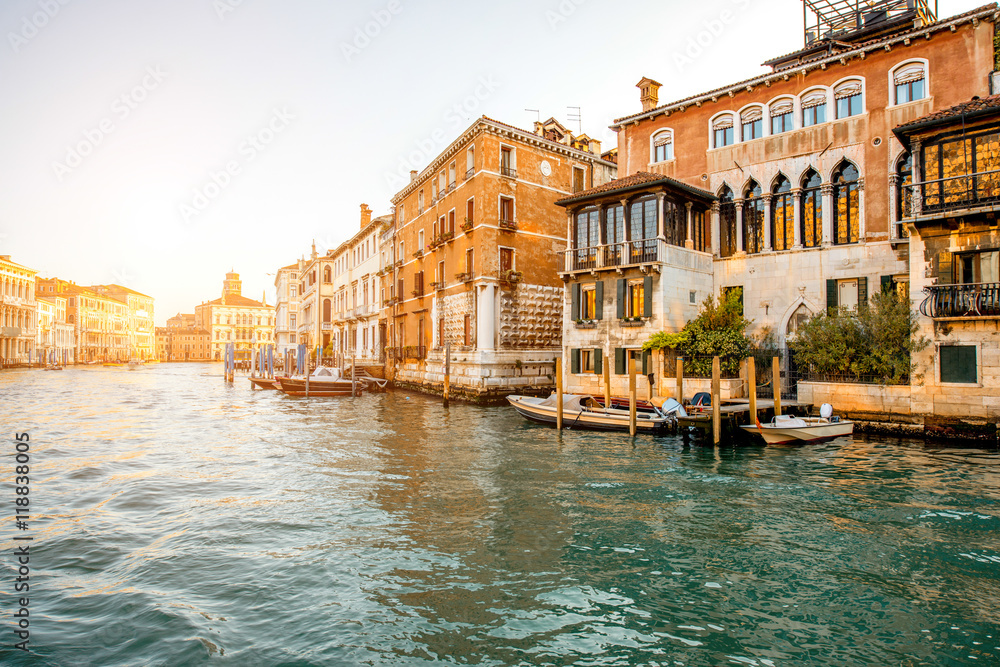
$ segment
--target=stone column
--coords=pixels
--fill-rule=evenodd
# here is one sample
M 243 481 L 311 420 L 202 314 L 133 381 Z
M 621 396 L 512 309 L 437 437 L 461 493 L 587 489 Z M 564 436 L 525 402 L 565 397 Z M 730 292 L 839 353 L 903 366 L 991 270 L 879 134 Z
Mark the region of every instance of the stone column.
M 833 221 L 834 217 L 833 204 L 833 187 L 832 183 L 825 183 L 821 185 L 822 207 L 822 240 L 821 244 L 823 247 L 830 246 L 833 241 Z
M 802 224 L 801 188 L 796 188 L 791 190 L 791 194 L 793 199 L 793 248 L 798 249 L 802 248 Z
M 898 190 L 899 182 L 899 175 L 894 172 L 889 175 L 889 214 L 888 218 L 890 226 L 889 235 L 890 239 L 901 238 L 901 234 L 897 233 L 901 220 L 899 212 L 901 207 Z
M 478 300 L 477 323 L 477 349 L 482 350 L 495 350 L 495 294 L 496 286 L 491 284 L 482 285 Z
M 743 199 L 737 199 L 733 202 L 736 208 L 736 232 L 737 240 L 736 253 L 744 253 L 743 217 Z
M 764 204 L 764 214 L 762 223 L 763 231 L 763 251 L 769 251 L 773 250 L 771 223 L 771 206 L 773 195 L 769 193 L 762 196 Z
M 656 193 L 657 201 L 657 218 L 658 238 L 662 241 L 666 241 L 664 207 L 665 194 L 661 192 Z
M 693 232 L 693 202 L 686 202 L 685 206 L 686 210 L 686 235 L 684 245 L 685 248 L 690 249 L 694 249 Z
M 864 192 L 865 178 L 859 178 L 857 182 L 858 192 L 858 218 L 857 222 L 858 230 L 858 242 L 862 244 L 866 242 L 866 236 L 865 197 Z
M 710 218 L 711 240 L 711 251 L 714 257 L 719 257 L 721 253 L 721 228 L 720 205 L 719 201 L 714 201 L 711 206 Z

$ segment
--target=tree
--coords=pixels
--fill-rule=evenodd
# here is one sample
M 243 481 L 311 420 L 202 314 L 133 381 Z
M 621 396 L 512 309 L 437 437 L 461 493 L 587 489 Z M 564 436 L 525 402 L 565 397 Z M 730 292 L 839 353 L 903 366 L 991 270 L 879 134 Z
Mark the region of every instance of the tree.
M 867 304 L 860 304 L 857 312 L 841 309 L 833 315 L 822 313 L 812 317 L 799 327 L 796 338 L 788 342 L 798 365 L 810 368 L 813 374 L 841 376 L 854 380 L 869 378 L 883 384 L 898 384 L 907 382 L 915 367 L 912 361 L 912 353 L 923 349 L 930 343 L 924 337 L 914 338 L 918 328 L 915 312 L 910 309 L 909 301 L 900 297 L 894 291 L 885 291 L 872 296 Z

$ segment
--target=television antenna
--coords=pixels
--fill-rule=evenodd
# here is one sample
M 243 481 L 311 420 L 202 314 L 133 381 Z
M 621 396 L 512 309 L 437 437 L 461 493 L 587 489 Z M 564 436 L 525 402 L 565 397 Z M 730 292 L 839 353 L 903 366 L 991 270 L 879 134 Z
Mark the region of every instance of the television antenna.
M 576 121 L 578 124 L 578 133 L 582 133 L 582 118 L 581 107 L 577 106 L 568 106 L 567 109 L 569 111 L 575 111 L 575 113 L 567 113 L 567 121 Z
M 540 110 L 532 109 L 526 109 L 528 108 L 524 109 L 526 112 L 532 112 L 536 113 L 536 122 L 540 122 Z

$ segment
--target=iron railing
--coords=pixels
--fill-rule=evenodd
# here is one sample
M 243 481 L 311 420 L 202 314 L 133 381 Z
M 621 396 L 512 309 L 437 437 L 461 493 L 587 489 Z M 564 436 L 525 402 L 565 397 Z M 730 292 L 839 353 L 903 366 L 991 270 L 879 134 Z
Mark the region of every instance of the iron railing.
M 508 166 L 500 166 L 500 172 L 502 176 L 513 178 L 517 178 L 517 170 Z
M 919 306 L 919 311 L 922 315 L 933 318 L 967 317 L 976 318 L 1000 317 L 1000 283 L 975 283 L 971 284 L 938 285 L 923 288 L 928 295 Z
M 564 265 L 566 271 L 586 270 L 610 267 L 621 267 L 640 264 L 665 261 L 668 244 L 664 240 L 654 238 L 575 249 L 563 251 L 565 259 Z
M 910 186 L 912 193 L 907 203 L 909 211 L 904 207 L 904 213 L 909 216 L 919 216 L 924 214 L 989 205 L 1000 204 L 1000 169 L 935 179 L 916 183 Z

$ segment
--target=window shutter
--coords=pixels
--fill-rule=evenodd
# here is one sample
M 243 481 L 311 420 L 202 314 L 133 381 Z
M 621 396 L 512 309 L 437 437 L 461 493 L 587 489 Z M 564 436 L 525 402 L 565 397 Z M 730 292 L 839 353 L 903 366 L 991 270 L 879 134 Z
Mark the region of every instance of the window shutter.
M 580 373 L 580 349 L 570 349 L 571 365 L 571 373 L 576 374 Z
M 890 275 L 882 275 L 881 278 L 881 292 L 886 293 L 891 292 L 893 287 L 893 277 Z
M 624 318 L 625 316 L 626 290 L 627 286 L 625 279 L 618 279 L 617 284 L 617 318 Z
M 580 306 L 581 286 L 579 283 L 571 285 L 571 319 L 574 320 L 580 319 Z
M 615 375 L 623 375 L 627 373 L 626 364 L 626 350 L 623 348 L 615 348 Z
M 599 320 L 603 319 L 603 281 L 597 281 L 595 285 L 595 319 Z
M 867 277 L 858 277 L 858 306 L 859 308 L 868 306 L 868 284 Z
M 837 282 L 835 279 L 827 279 L 827 305 L 828 315 L 832 316 L 835 315 L 838 305 Z
M 939 349 L 939 365 L 940 381 L 944 383 L 976 383 L 978 379 L 976 359 L 976 348 L 972 346 L 950 346 L 942 345 Z
M 603 374 L 603 350 L 600 348 L 594 348 L 593 352 L 594 358 L 594 374 Z
M 648 375 L 652 372 L 651 365 L 651 350 L 642 350 L 642 372 L 644 375 Z
M 645 317 L 652 317 L 652 294 L 653 288 L 651 276 L 646 276 L 643 280 L 643 292 L 644 296 L 643 315 Z
M 938 280 L 938 284 L 953 284 L 953 257 L 951 252 L 947 251 L 941 251 L 938 255 L 938 269 L 937 274 Z

